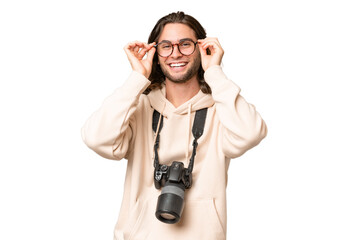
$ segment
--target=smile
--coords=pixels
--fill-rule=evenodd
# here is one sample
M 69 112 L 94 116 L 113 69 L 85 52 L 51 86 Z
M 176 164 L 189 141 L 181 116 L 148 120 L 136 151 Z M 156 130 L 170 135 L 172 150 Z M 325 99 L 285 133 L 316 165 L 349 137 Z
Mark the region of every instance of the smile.
M 184 62 L 181 62 L 177 63 L 171 63 L 168 65 L 172 68 L 178 68 L 186 66 L 188 63 Z

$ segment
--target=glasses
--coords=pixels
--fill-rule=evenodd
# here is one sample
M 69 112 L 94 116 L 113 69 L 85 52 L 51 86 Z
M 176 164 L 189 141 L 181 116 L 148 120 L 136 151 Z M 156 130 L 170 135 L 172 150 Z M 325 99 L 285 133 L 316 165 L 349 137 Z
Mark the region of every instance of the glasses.
M 192 54 L 195 50 L 196 45 L 197 43 L 190 39 L 182 39 L 178 42 L 180 43 L 172 44 L 170 41 L 166 40 L 165 40 L 159 43 L 154 46 L 157 50 L 158 55 L 162 57 L 166 57 L 170 56 L 173 52 L 174 48 L 174 45 L 177 45 L 178 47 L 179 52 L 183 55 L 187 56 Z

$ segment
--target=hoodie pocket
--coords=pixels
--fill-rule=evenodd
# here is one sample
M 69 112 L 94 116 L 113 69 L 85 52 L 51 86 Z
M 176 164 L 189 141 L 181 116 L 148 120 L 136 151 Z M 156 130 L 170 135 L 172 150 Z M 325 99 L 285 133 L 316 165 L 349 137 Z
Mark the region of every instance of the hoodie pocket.
M 151 223 L 141 225 L 147 229 L 148 227 L 150 232 L 147 238 L 141 239 L 152 240 L 194 240 L 192 239 L 201 240 L 226 240 L 225 232 L 217 211 L 214 199 L 206 199 L 202 200 L 190 200 L 185 203 L 184 211 L 179 222 L 175 224 L 169 224 L 163 223 L 156 219 L 153 212 L 149 213 L 154 217 Z

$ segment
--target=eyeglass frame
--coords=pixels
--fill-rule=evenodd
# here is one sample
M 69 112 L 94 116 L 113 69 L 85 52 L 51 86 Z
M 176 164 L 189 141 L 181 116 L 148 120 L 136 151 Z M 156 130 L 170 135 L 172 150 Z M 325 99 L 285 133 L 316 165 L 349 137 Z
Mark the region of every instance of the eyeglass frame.
M 196 44 L 198 44 L 198 41 L 196 41 L 196 42 L 189 38 L 183 38 L 185 39 L 180 39 L 178 43 L 174 43 L 174 44 L 170 41 L 168 40 L 164 40 L 160 42 L 153 46 L 157 49 L 158 44 L 159 46 L 162 43 L 167 43 L 171 44 L 172 48 L 171 53 L 169 55 L 165 56 L 160 55 L 157 50 L 157 54 L 162 57 L 167 57 L 171 56 L 174 50 L 174 45 L 176 45 L 177 45 L 178 49 L 178 50 L 181 54 L 185 56 L 189 56 L 193 54 L 195 52 L 196 48 Z M 179 44 L 182 44 L 180 43 L 185 41 L 192 41 L 190 42 L 194 43 L 194 49 L 192 53 L 188 54 L 183 54 L 180 49 Z

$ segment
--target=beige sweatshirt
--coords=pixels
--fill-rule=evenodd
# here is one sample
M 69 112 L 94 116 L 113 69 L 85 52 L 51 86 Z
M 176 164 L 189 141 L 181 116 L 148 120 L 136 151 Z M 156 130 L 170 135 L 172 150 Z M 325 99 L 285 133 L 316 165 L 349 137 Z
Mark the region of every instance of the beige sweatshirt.
M 206 70 L 204 78 L 213 91 L 211 95 L 200 92 L 187 102 L 176 108 L 165 98 L 165 86 L 160 90 L 155 90 L 146 95 L 141 93 L 149 86 L 150 81 L 137 72 L 132 72 L 126 82 L 104 101 L 103 105 L 88 119 L 82 129 L 82 136 L 86 145 L 105 158 L 119 160 L 124 158 L 128 160 L 123 199 L 114 235 L 114 240 L 226 240 L 226 197 L 227 175 L 230 159 L 238 157 L 251 148 L 255 146 L 266 136 L 267 130 L 265 123 L 256 111 L 254 106 L 246 102 L 240 94 L 240 88 L 225 76 L 220 66 L 215 66 Z M 180 221 L 175 224 L 168 224 L 160 222 L 155 216 L 157 199 L 162 191 L 155 188 L 153 177 L 154 172 L 153 161 L 154 134 L 152 128 L 152 120 L 153 108 L 164 115 L 163 127 L 160 134 L 159 160 L 161 164 L 171 165 L 172 161 L 182 161 L 187 168 L 192 150 L 192 126 L 196 110 L 208 107 L 208 111 L 203 136 L 198 140 L 198 144 L 193 172 L 193 183 L 191 188 L 185 191 L 185 205 Z

